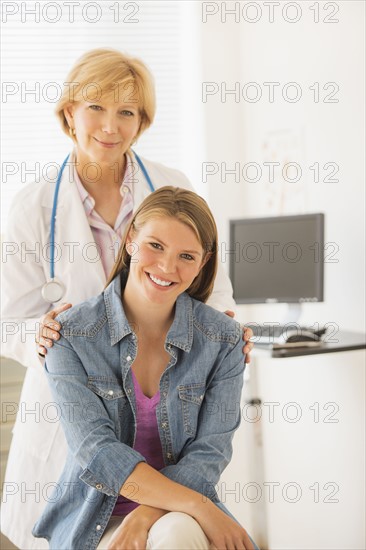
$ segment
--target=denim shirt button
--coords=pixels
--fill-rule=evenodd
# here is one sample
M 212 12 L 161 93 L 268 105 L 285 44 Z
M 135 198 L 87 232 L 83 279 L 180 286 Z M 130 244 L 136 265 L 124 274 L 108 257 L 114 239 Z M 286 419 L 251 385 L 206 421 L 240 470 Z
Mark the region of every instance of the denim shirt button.
M 167 422 L 164 422 L 160 425 L 164 428 L 168 427 L 167 426 Z
M 101 528 L 101 525 L 97 525 L 96 528 L 97 531 L 101 530 L 102 526 Z
M 108 393 L 111 397 L 112 396 L 114 395 L 114 391 L 113 390 L 109 390 Z
M 126 391 L 126 392 L 129 396 L 131 394 L 131 390 L 129 387 Z
M 103 485 L 99 483 L 97 485 L 96 483 L 96 488 L 97 490 L 101 490 L 103 487 Z
M 167 396 L 167 392 L 163 392 L 163 397 L 166 397 Z
M 172 456 L 171 453 L 167 453 L 166 456 L 169 460 Z
M 126 358 L 126 362 L 127 360 L 128 362 L 132 360 L 130 359 L 132 359 L 130 355 L 129 354 Z

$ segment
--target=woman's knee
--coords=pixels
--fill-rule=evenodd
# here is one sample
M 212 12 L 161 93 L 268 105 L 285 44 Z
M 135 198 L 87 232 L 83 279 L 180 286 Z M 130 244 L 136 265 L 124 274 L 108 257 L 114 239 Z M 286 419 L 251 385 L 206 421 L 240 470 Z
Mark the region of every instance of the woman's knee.
M 149 532 L 147 547 L 148 550 L 210 550 L 210 544 L 204 532 L 196 520 L 189 515 L 181 512 L 170 512 L 158 520 L 151 528 Z

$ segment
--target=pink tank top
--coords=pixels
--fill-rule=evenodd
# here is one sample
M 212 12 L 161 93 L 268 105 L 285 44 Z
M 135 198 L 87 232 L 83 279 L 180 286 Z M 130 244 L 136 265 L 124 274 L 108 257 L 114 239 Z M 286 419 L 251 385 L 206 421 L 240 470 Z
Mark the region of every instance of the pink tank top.
M 144 395 L 132 370 L 131 370 L 136 399 L 137 425 L 135 443 L 133 448 L 145 457 L 148 464 L 157 470 L 161 470 L 164 466 L 163 454 L 158 429 L 156 414 L 156 408 L 160 400 L 160 392 L 158 391 L 154 396 L 150 398 Z M 112 515 L 125 516 L 138 506 L 138 504 L 122 496 L 119 496 Z

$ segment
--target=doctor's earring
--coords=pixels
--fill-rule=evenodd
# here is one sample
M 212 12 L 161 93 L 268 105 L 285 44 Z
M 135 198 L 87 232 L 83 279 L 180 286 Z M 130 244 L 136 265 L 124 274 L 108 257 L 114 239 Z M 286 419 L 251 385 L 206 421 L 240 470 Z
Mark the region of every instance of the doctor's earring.
M 75 136 L 76 134 L 76 132 L 74 128 L 69 127 L 69 133 L 71 137 Z

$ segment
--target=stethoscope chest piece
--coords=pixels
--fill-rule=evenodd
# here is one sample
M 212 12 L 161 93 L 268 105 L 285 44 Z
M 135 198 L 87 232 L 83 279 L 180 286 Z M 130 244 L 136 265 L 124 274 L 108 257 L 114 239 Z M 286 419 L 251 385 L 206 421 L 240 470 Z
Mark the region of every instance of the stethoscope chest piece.
M 60 301 L 64 294 L 65 288 L 63 284 L 59 281 L 55 279 L 51 279 L 53 280 L 46 282 L 43 286 L 41 291 L 43 299 L 49 303 L 54 303 Z

